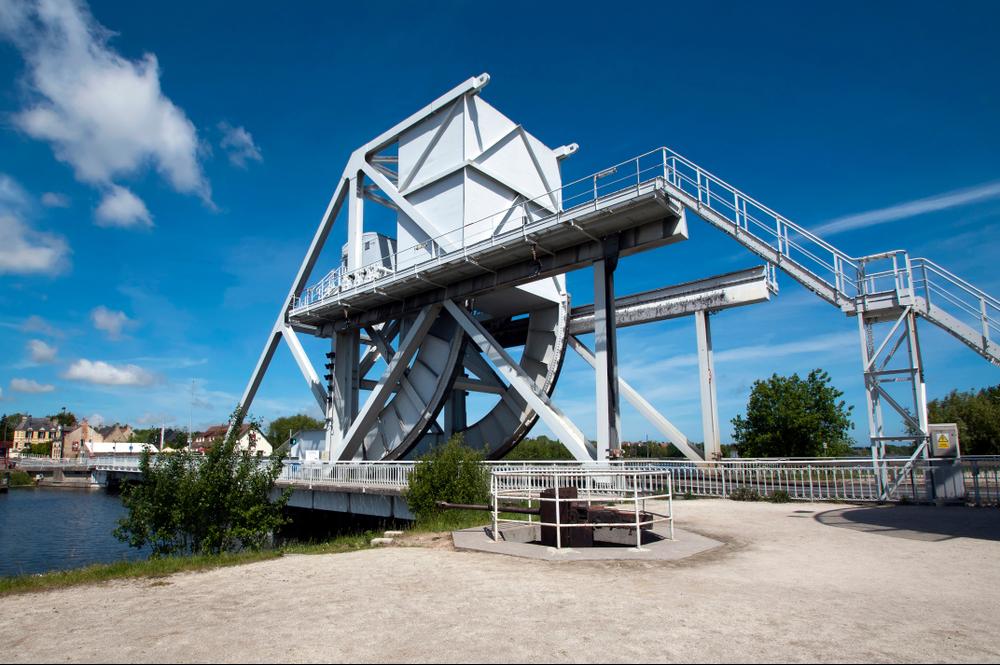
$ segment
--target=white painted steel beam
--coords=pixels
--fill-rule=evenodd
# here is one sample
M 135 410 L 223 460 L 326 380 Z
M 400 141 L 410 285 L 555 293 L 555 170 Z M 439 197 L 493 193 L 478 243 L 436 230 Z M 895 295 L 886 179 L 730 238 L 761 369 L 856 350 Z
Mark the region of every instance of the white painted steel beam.
M 388 362 L 386 369 L 351 425 L 343 439 L 332 451 L 331 459 L 351 460 L 359 450 L 367 433 L 375 424 L 379 412 L 393 392 L 441 309 L 440 304 L 424 308 L 417 316 L 416 319 L 408 328 L 400 347 Z
M 347 192 L 346 172 L 339 180 L 290 289 L 284 301 L 260 356 L 239 403 L 240 414 L 246 415 L 272 359 L 279 339 L 285 328 L 287 314 L 294 300 L 305 287 L 342 205 Z
M 619 376 L 618 383 L 621 394 L 648 421 L 652 424 L 686 457 L 693 461 L 703 461 L 702 457 L 691 444 L 689 439 L 671 422 L 651 405 L 639 392 Z M 593 368 L 597 368 L 595 354 L 581 341 L 576 337 L 571 335 L 568 339 L 570 347 L 586 362 Z
M 515 390 L 542 419 L 576 459 L 582 461 L 594 461 L 584 436 L 571 420 L 552 403 L 548 396 L 541 392 L 520 366 L 468 311 L 450 300 L 444 300 L 444 306 L 478 347 L 482 350 Z
M 700 386 L 702 419 L 705 456 L 705 460 L 718 460 L 722 458 L 718 414 L 717 395 L 709 315 L 706 311 L 695 312 Z
M 325 412 L 328 404 L 328 395 L 294 330 L 286 325 L 282 332 L 282 337 L 288 346 L 295 361 L 319 405 L 321 412 Z
M 369 142 L 354 154 L 359 154 L 362 158 L 366 155 L 386 147 L 395 141 L 404 132 L 461 97 L 468 94 L 476 94 L 490 81 L 489 73 L 484 73 L 478 76 L 469 78 L 432 102 Z
M 618 256 L 612 256 L 593 263 L 594 291 L 594 320 L 597 430 L 597 460 L 602 461 L 619 457 L 621 450 L 620 434 L 621 429 L 618 384 L 617 351 L 615 317 L 614 272 Z

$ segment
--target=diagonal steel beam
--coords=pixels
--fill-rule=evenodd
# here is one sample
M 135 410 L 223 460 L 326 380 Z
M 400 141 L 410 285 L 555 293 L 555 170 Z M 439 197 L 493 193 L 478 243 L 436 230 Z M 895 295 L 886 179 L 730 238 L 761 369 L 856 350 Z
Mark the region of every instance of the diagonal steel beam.
M 245 416 L 256 395 L 257 391 L 273 357 L 274 352 L 286 326 L 286 315 L 293 301 L 304 289 L 346 196 L 348 179 L 346 171 L 340 179 L 309 247 L 278 315 L 239 403 L 239 413 Z
M 473 341 L 487 356 L 511 385 L 552 430 L 575 458 L 581 461 L 590 461 L 594 460 L 583 434 L 569 418 L 556 407 L 545 393 L 540 390 L 521 367 L 509 354 L 470 313 L 450 300 L 445 300 L 443 305 Z
M 688 438 L 664 416 L 660 413 L 633 388 L 623 379 L 619 376 L 618 381 L 622 396 L 627 400 L 679 450 L 689 459 L 696 461 L 703 461 L 703 457 L 692 447 Z M 568 339 L 570 345 L 592 368 L 596 366 L 596 358 L 593 352 L 581 341 L 576 337 L 571 335 Z
M 393 392 L 427 333 L 433 324 L 440 309 L 441 305 L 432 305 L 422 309 L 407 332 L 399 348 L 389 361 L 385 370 L 349 429 L 338 449 L 332 450 L 331 459 L 351 460 L 362 445 L 364 437 L 375 424 L 379 412 Z
M 319 405 L 321 412 L 326 412 L 328 401 L 328 395 L 295 332 L 289 326 L 285 325 L 281 335 L 289 348 L 295 361 Z

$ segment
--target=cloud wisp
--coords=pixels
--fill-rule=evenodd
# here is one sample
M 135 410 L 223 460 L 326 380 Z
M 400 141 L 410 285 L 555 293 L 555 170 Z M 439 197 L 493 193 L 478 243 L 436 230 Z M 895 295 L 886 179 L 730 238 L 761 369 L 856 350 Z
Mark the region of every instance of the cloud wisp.
M 30 358 L 32 362 L 40 364 L 50 363 L 55 360 L 58 350 L 57 348 L 48 344 L 42 340 L 32 339 L 27 344 Z
M 177 192 L 196 195 L 213 208 L 210 186 L 199 161 L 199 140 L 195 125 L 161 90 L 159 65 L 155 55 L 148 53 L 136 62 L 123 57 L 108 44 L 113 34 L 95 20 L 84 3 L 28 0 L 14 3 L 0 12 L 0 37 L 14 44 L 26 62 L 25 85 L 30 101 L 12 117 L 15 125 L 30 137 L 49 143 L 57 159 L 71 166 L 77 179 L 115 195 L 114 179 L 138 175 L 150 165 Z
M 255 143 L 251 134 L 242 126 L 235 127 L 226 122 L 220 122 L 218 126 L 223 135 L 220 145 L 227 153 L 230 163 L 240 168 L 247 168 L 249 161 L 261 162 L 263 158 L 259 148 Z
M 121 338 L 123 330 L 128 327 L 135 324 L 124 312 L 110 309 L 102 305 L 93 309 L 91 313 L 91 320 L 94 328 L 104 332 L 109 339 L 113 340 L 117 340 Z
M 50 384 L 43 384 L 30 379 L 15 378 L 10 381 L 10 388 L 12 391 L 31 394 L 46 393 L 51 392 L 55 390 L 55 386 Z
M 95 212 L 97 226 L 126 228 L 133 227 L 153 227 L 152 218 L 144 202 L 128 189 L 117 185 L 112 185 L 110 189 L 106 191 L 102 200 Z
M 810 230 L 820 235 L 828 236 L 856 229 L 874 226 L 934 212 L 945 210 L 1000 198 L 1000 181 L 957 190 L 873 210 L 841 217 L 822 224 Z
M 116 365 L 102 361 L 93 361 L 86 359 L 79 359 L 70 365 L 63 377 L 67 379 L 102 385 L 119 386 L 147 386 L 153 384 L 156 378 L 153 374 L 138 366 L 130 364 Z
M 69 246 L 65 238 L 59 235 L 36 230 L 25 221 L 33 207 L 31 198 L 16 180 L 7 174 L 0 173 L 0 275 L 59 274 L 68 267 Z
M 55 192 L 46 192 L 42 194 L 40 201 L 44 207 L 51 208 L 68 208 L 71 202 L 68 196 L 64 194 Z

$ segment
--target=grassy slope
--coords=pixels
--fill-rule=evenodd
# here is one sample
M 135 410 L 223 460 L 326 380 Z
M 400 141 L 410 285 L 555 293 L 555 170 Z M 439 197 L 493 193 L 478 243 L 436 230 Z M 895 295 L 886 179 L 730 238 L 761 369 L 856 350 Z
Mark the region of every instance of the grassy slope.
M 238 565 L 277 558 L 287 554 L 330 554 L 369 549 L 371 538 L 382 534 L 375 532 L 366 532 L 337 537 L 321 543 L 292 544 L 278 549 L 217 555 L 181 556 L 93 565 L 76 569 L 10 577 L 0 577 L 0 597 L 11 594 L 44 591 L 114 580 L 164 577 L 175 573 L 207 570 L 220 567 Z M 412 525 L 407 531 L 417 533 L 451 531 L 486 524 L 491 520 L 488 513 L 473 511 L 450 511 Z

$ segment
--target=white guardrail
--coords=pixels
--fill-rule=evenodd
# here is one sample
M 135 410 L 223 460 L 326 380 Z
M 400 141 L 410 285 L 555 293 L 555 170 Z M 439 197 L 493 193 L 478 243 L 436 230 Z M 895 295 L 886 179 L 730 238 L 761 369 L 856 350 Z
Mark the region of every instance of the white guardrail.
M 603 464 L 569 461 L 505 461 L 485 462 L 494 470 L 607 469 L 637 471 L 671 471 L 673 496 L 727 497 L 737 488 L 750 488 L 765 496 L 781 490 L 794 500 L 858 502 L 874 502 L 880 499 L 882 489 L 899 480 L 889 499 L 918 501 L 928 498 L 929 465 L 951 463 L 947 460 L 930 461 L 920 460 L 904 472 L 907 458 L 890 459 L 876 467 L 869 457 L 850 458 L 782 459 L 729 459 L 718 462 L 698 462 L 664 459 L 629 459 Z M 409 476 L 416 463 L 411 461 L 311 462 L 288 460 L 284 464 L 278 481 L 295 485 L 325 485 L 401 491 L 407 487 Z M 957 462 L 962 468 L 967 501 L 975 505 L 1000 505 L 1000 456 L 964 456 Z M 135 473 L 139 471 L 139 456 L 109 455 L 72 460 L 34 460 L 22 466 L 32 469 L 47 468 L 84 468 L 110 472 Z
M 987 341 L 1000 339 L 1000 301 L 925 258 L 912 258 L 902 249 L 861 257 L 850 256 L 808 229 L 792 221 L 669 148 L 661 147 L 564 185 L 416 245 L 404 248 L 350 272 L 340 265 L 296 296 L 291 306 L 292 313 L 304 312 L 317 305 L 337 300 L 359 286 L 379 286 L 382 281 L 419 272 L 443 263 L 464 261 L 468 253 L 485 243 L 491 246 L 526 235 L 533 227 L 592 205 L 596 208 L 602 199 L 653 182 L 667 183 L 676 195 L 699 211 L 711 211 L 734 238 L 804 283 L 829 301 L 841 306 L 868 295 L 893 292 L 910 297 L 922 296 L 924 311 L 935 305 Z M 560 210 L 554 213 L 543 212 L 556 201 Z M 938 325 L 951 326 L 949 322 L 937 321 Z

